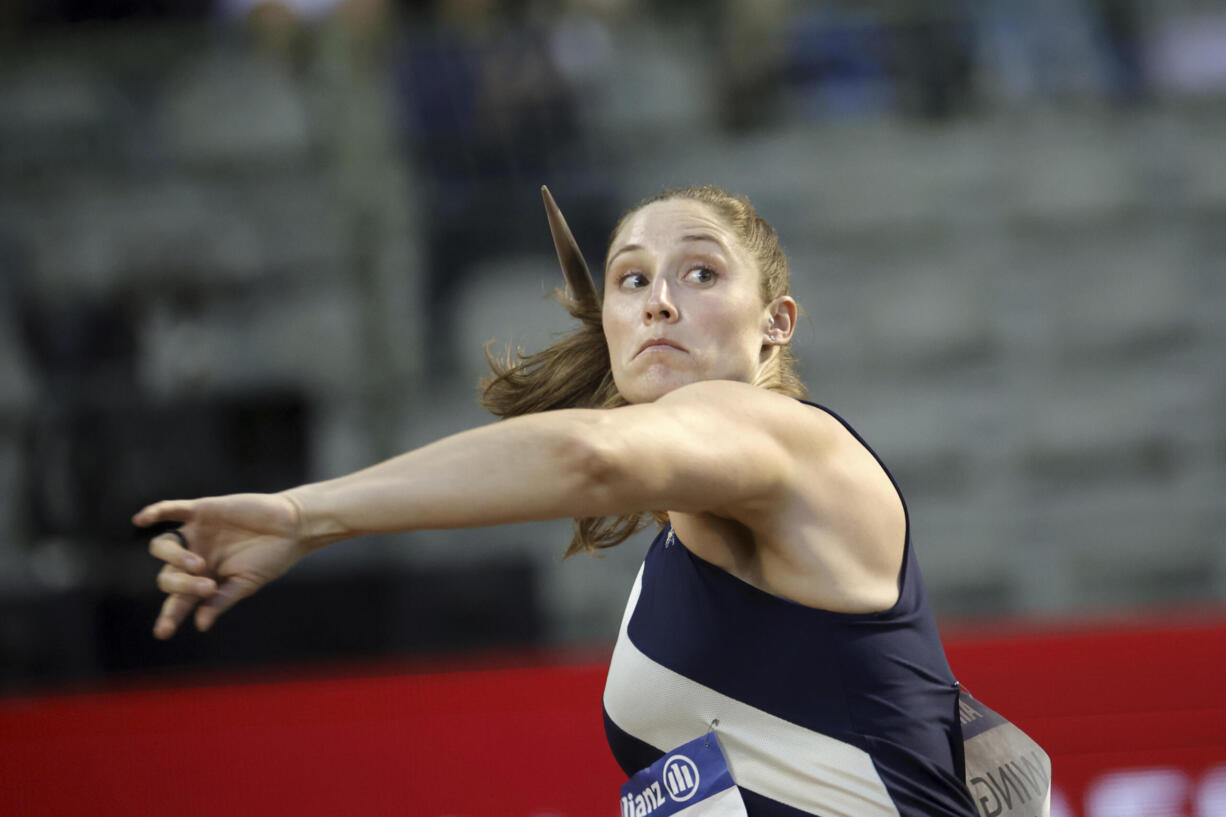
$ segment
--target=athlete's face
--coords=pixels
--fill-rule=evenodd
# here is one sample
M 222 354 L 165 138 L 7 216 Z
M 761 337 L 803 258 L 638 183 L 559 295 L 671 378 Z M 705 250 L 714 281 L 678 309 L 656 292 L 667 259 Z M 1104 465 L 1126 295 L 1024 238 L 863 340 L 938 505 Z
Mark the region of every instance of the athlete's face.
M 708 204 L 680 198 L 650 203 L 633 214 L 613 238 L 606 263 L 603 323 L 615 384 L 630 403 L 649 402 L 687 383 L 715 379 L 755 382 L 768 347 L 778 341 L 778 303 L 763 304 L 758 267 L 732 231 Z

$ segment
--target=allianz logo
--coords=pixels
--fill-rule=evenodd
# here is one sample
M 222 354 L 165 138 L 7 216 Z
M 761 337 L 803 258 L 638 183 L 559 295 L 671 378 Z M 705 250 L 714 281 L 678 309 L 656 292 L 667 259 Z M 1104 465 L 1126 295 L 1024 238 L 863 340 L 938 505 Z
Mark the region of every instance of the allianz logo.
M 623 795 L 620 801 L 622 817 L 646 817 L 665 804 L 664 793 L 674 802 L 684 802 L 690 800 L 698 791 L 700 776 L 696 764 L 686 756 L 678 754 L 669 758 L 664 765 L 661 780 L 653 781 L 639 793 Z

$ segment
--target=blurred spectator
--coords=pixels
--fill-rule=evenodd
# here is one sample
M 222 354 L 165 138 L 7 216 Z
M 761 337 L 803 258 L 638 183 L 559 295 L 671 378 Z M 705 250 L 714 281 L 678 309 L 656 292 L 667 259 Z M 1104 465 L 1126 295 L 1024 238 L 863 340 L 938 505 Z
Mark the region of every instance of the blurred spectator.
M 1158 89 L 1177 97 L 1219 97 L 1226 94 L 1226 11 L 1200 11 L 1173 15 L 1158 26 L 1147 51 L 1152 64 L 1153 80 Z
M 1076 99 L 1094 95 L 1101 86 L 1100 53 L 1095 40 L 1095 12 L 1086 0 L 1038 0 L 1028 3 L 993 0 L 977 8 L 979 59 L 984 67 L 985 93 L 997 103 L 1008 103 L 1012 101 Z
M 258 50 L 272 54 L 293 63 L 303 63 L 308 55 L 309 38 L 313 29 L 332 24 L 360 40 L 373 41 L 382 34 L 390 19 L 391 9 L 387 0 L 219 0 L 218 11 L 224 19 L 243 22 L 247 27 Z
M 405 140 L 425 184 L 424 199 L 431 203 L 422 216 L 425 221 L 430 339 L 448 339 L 449 315 L 462 280 L 474 264 L 494 252 L 548 249 L 535 190 L 548 182 L 563 202 L 579 240 L 589 247 L 609 222 L 603 207 L 590 208 L 585 191 L 567 194 L 582 171 L 580 156 L 581 135 L 573 92 L 554 60 L 549 31 L 521 6 L 482 0 L 438 0 L 433 25 L 413 29 L 400 51 L 397 67 Z M 450 368 L 444 356 L 434 361 L 443 370 Z
M 204 19 L 213 0 L 7 0 L 0 3 L 0 23 L 59 24 L 110 20 L 114 21 L 144 19 Z
M 974 71 L 972 26 L 961 4 L 952 2 L 932 2 L 924 4 L 904 3 L 893 19 L 891 30 L 892 71 L 898 92 L 899 107 L 906 113 L 928 119 L 946 118 L 965 109 L 970 101 Z
M 534 19 L 548 31 L 549 56 L 572 93 L 581 118 L 589 120 L 599 115 L 589 107 L 603 103 L 608 83 L 616 77 L 618 34 L 624 33 L 635 5 L 633 0 L 564 0 L 558 8 L 540 6 L 535 9 Z
M 775 115 L 780 100 L 777 92 L 784 69 L 786 51 L 783 32 L 794 5 L 793 0 L 728 0 L 723 4 L 719 32 L 721 59 L 717 61 L 720 72 L 721 117 L 725 126 L 732 130 L 750 129 L 768 124 Z
M 1142 25 L 1136 0 L 1096 0 L 1095 4 L 1102 29 L 1104 39 L 1106 86 L 1107 93 L 1114 99 L 1122 103 L 1136 102 L 1144 98 L 1148 89 L 1143 50 Z
M 965 109 L 970 101 L 974 72 L 973 28 L 966 11 L 958 2 L 878 3 L 871 10 L 854 12 L 829 8 L 799 10 L 786 21 L 785 77 L 792 90 L 792 101 L 802 115 L 812 118 L 870 113 L 897 112 L 932 119 L 947 117 Z
M 888 31 L 882 21 L 870 15 L 841 13 L 830 9 L 801 11 L 788 22 L 787 39 L 787 80 L 793 92 L 792 101 L 803 118 L 819 119 L 824 117 L 889 111 L 895 107 L 895 92 L 889 76 Z
M 516 13 L 488 0 L 442 0 L 437 4 L 435 25 L 416 30 L 405 44 L 398 67 L 406 134 L 412 150 L 432 179 L 435 196 L 431 196 L 443 219 L 469 210 L 485 188 L 544 178 L 551 156 L 574 141 L 577 129 L 570 92 L 551 58 L 544 31 L 529 23 L 522 12 Z

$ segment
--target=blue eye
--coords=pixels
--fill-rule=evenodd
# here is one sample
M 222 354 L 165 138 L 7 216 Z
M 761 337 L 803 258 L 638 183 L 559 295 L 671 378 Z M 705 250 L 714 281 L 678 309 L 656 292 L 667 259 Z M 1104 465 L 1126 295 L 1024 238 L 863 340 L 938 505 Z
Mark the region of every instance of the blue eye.
M 716 276 L 715 271 L 709 267 L 701 266 L 692 269 L 686 273 L 686 278 L 696 283 L 705 284 L 713 282 Z
M 646 277 L 641 273 L 635 272 L 631 272 L 623 275 L 619 278 L 618 283 L 620 288 L 627 289 L 640 288 L 646 285 Z

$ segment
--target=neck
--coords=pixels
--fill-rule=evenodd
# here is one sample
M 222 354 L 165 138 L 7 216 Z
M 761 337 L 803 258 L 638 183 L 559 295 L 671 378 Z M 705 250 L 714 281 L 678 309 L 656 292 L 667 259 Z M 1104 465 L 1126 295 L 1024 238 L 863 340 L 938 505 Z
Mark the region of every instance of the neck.
M 764 348 L 761 362 L 753 382 L 754 385 L 768 389 L 777 390 L 781 384 L 780 357 L 780 347 Z

